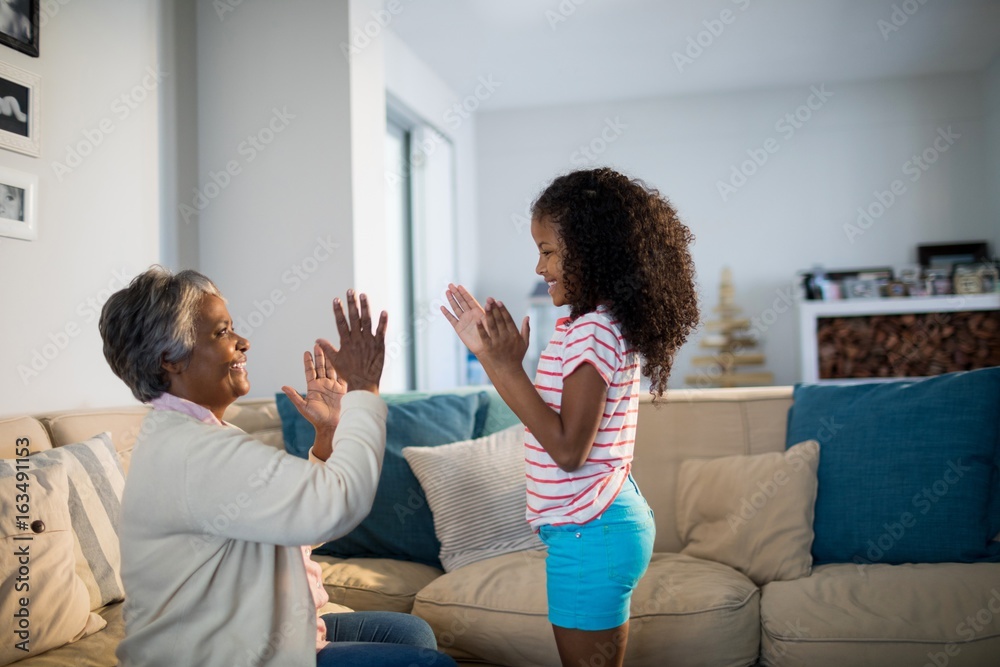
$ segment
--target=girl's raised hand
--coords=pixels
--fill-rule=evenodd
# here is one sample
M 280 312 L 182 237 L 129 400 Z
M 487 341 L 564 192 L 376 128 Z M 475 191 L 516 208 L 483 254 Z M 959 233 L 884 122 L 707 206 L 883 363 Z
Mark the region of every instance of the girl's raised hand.
M 509 365 L 520 368 L 529 345 L 530 335 L 529 317 L 525 317 L 519 330 L 510 313 L 502 303 L 489 298 L 486 305 L 485 314 L 481 321 L 477 323 L 477 333 L 482 340 L 483 350 L 479 356 L 485 366 L 498 367 Z
M 483 350 L 483 340 L 476 326 L 484 321 L 486 313 L 483 308 L 464 286 L 449 283 L 449 287 L 445 294 L 451 306 L 451 311 L 445 306 L 441 306 L 441 311 L 449 322 L 461 340 L 473 354 L 478 356 Z

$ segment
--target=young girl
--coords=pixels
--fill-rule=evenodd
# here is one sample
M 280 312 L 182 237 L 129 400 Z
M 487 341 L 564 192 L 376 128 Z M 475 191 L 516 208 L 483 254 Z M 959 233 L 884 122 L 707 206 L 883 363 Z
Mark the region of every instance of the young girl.
M 693 264 L 687 248 L 693 237 L 667 199 L 640 183 L 607 168 L 574 172 L 556 179 L 533 204 L 531 233 L 540 254 L 535 271 L 547 282 L 554 306 L 570 305 L 570 317 L 559 320 L 553 338 L 541 356 L 534 384 L 521 367 L 529 339 L 528 317 L 519 329 L 502 303 L 488 298 L 485 309 L 462 287 L 452 285 L 446 294 L 453 311 L 441 309 L 464 343 L 477 356 L 501 396 L 526 426 L 527 519 L 548 547 L 546 566 L 549 613 L 562 665 L 576 667 L 602 655 L 602 664 L 623 665 L 632 591 L 650 563 L 655 532 L 653 516 L 630 474 L 637 415 L 640 370 L 651 379 L 654 396 L 664 392 L 674 355 L 698 320 Z

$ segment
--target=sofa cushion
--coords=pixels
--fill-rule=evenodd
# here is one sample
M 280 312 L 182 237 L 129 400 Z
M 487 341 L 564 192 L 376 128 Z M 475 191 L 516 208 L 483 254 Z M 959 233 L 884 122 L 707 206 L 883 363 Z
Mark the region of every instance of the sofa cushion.
M 640 396 L 634 460 L 632 474 L 655 515 L 657 530 L 653 552 L 679 552 L 683 547 L 676 526 L 676 479 L 681 462 L 691 458 L 713 458 L 721 456 L 753 454 L 785 450 L 785 423 L 792 396 L 792 387 L 756 387 L 752 388 L 692 389 L 669 389 L 662 400 L 653 405 L 649 393 Z
M 331 601 L 358 611 L 392 611 L 406 613 L 411 611 L 414 597 L 418 591 L 442 574 L 442 570 L 422 564 L 392 559 L 364 558 L 344 559 L 313 554 L 312 559 L 321 565 L 323 582 Z
M 0 614 L 8 631 L 0 648 L 0 665 L 5 665 L 71 643 L 100 630 L 105 624 L 103 619 L 90 611 L 90 598 L 86 587 L 75 571 L 74 558 L 74 543 L 69 506 L 69 485 L 66 470 L 61 464 L 29 470 L 27 463 L 19 469 L 5 466 L 0 469 L 0 555 Z
M 122 599 L 124 595 L 120 572 L 121 566 L 119 543 L 117 531 L 120 519 L 121 499 L 124 483 L 122 468 L 108 433 L 103 433 L 85 441 L 40 452 L 30 457 L 31 464 L 38 468 L 61 466 L 65 468 L 69 486 L 68 504 L 75 542 L 75 555 L 76 571 L 89 593 L 91 610 Z M 0 467 L 11 466 L 12 461 L 0 461 Z
M 854 385 L 800 385 L 795 388 L 787 435 L 788 445 L 810 438 L 819 439 L 823 453 L 819 463 L 813 555 L 816 564 L 835 562 L 881 563 L 962 562 L 1000 559 L 1000 543 L 992 542 L 1000 517 L 990 516 L 991 494 L 997 492 L 998 474 L 996 455 L 1000 430 L 1000 367 L 950 374 L 913 382 L 874 383 Z
M 749 579 L 729 567 L 683 555 L 656 553 L 632 597 L 627 665 L 639 667 L 731 665 L 735 667 L 753 664 L 760 648 L 758 590 Z M 428 621 L 435 631 L 440 649 L 457 656 L 471 655 L 483 660 L 522 667 L 559 665 L 559 659 L 547 615 L 544 552 L 524 551 L 477 562 L 437 578 L 418 593 L 412 612 Z
M 1000 653 L 1000 563 L 960 563 L 890 565 L 834 564 L 816 567 L 809 578 L 771 583 L 762 588 L 761 605 L 762 637 L 762 664 L 776 666 L 844 667 L 924 666 L 981 666 L 998 664 Z
M 529 549 L 542 550 L 544 546 L 525 519 L 524 426 L 518 425 L 482 438 L 434 447 L 407 447 L 403 449 L 404 456 L 419 480 L 433 513 L 434 529 L 441 544 L 440 558 L 446 573 L 474 562 L 507 553 Z
M 46 652 L 14 664 L 18 667 L 112 667 L 118 664 L 115 652 L 118 645 L 124 637 L 124 623 L 122 615 L 123 603 L 114 603 L 93 612 L 106 622 L 106 627 L 102 630 L 73 643 Z
M 469 439 L 473 436 L 478 413 L 488 398 L 482 393 L 465 396 L 442 395 L 402 404 L 390 404 L 386 422 L 386 449 L 375 498 L 370 513 L 355 529 L 345 536 L 317 547 L 313 553 L 344 558 L 358 557 L 403 559 L 439 567 L 440 544 L 434 532 L 433 518 L 420 484 L 402 455 L 402 449 L 407 446 L 431 446 Z M 282 409 L 283 419 L 288 409 Z
M 16 458 L 18 450 L 23 443 L 23 439 L 27 439 L 27 445 L 31 453 L 51 449 L 52 445 L 47 431 L 42 423 L 33 417 L 21 416 L 0 419 L 0 459 L 11 459 Z
M 678 480 L 677 525 L 685 547 L 681 553 L 726 564 L 745 574 L 759 586 L 774 580 L 795 579 L 809 574 L 812 565 L 813 515 L 817 489 L 816 471 L 820 455 L 817 441 L 805 441 L 782 453 L 776 452 L 745 456 L 732 456 L 713 459 L 693 459 L 682 463 Z
M 133 447 L 141 429 L 143 421 L 150 409 L 145 406 L 129 408 L 95 411 L 80 411 L 60 413 L 42 417 L 52 434 L 53 444 L 57 447 L 86 440 L 96 433 L 107 432 L 111 435 L 113 445 L 119 451 L 127 450 Z

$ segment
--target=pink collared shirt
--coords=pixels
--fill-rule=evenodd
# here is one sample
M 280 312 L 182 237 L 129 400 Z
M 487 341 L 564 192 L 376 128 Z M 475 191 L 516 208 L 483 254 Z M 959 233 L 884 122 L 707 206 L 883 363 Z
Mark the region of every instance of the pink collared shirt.
M 155 410 L 179 412 L 190 416 L 204 423 L 208 424 L 238 428 L 220 420 L 208 409 L 195 403 L 165 392 L 160 396 L 149 402 Z M 322 570 L 319 564 L 311 559 L 311 546 L 301 546 L 310 591 L 317 611 L 329 601 L 329 597 L 322 583 Z M 317 635 L 316 648 L 317 652 L 327 645 L 325 622 L 317 615 Z M 309 461 L 323 463 L 319 459 L 315 458 L 310 448 Z

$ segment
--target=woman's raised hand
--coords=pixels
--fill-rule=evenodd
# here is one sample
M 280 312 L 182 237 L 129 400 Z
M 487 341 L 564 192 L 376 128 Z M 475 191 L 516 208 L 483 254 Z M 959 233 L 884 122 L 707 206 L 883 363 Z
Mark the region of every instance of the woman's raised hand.
M 478 356 L 484 349 L 483 340 L 478 330 L 478 325 L 484 322 L 486 312 L 474 297 L 470 294 L 466 288 L 460 285 L 449 284 L 449 289 L 445 292 L 451 307 L 451 311 L 445 306 L 441 306 L 441 311 L 449 322 L 461 340 L 473 354 Z
M 377 393 L 384 363 L 385 351 L 385 335 L 388 317 L 386 311 L 381 312 L 376 330 L 372 333 L 372 325 L 367 296 L 360 293 L 360 308 L 354 290 L 348 290 L 347 295 L 348 308 L 346 316 L 340 298 L 334 298 L 333 309 L 340 338 L 340 350 L 324 339 L 317 340 L 317 344 L 331 360 L 337 376 L 346 382 L 347 390 L 364 390 Z
M 320 346 L 316 345 L 312 354 L 306 350 L 303 357 L 307 391 L 305 400 L 291 386 L 283 386 L 282 389 L 302 415 L 314 426 L 318 433 L 334 431 L 339 422 L 341 400 L 347 389 L 347 384 L 338 377 L 329 357 Z

